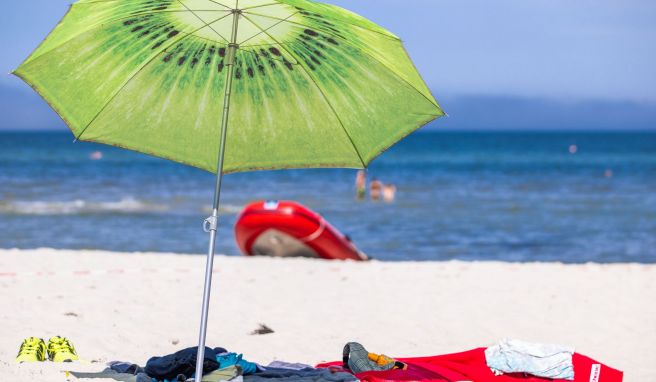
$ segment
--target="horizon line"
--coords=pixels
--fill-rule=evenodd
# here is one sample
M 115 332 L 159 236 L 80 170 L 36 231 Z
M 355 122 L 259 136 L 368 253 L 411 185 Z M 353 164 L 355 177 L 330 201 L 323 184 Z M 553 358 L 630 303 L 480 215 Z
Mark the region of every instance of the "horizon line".
M 656 133 L 656 127 L 646 128 L 596 128 L 556 128 L 552 129 L 544 128 L 519 128 L 515 127 L 499 128 L 470 127 L 464 128 L 428 126 L 419 129 L 412 133 L 508 133 L 569 133 L 592 134 L 617 133 Z M 59 134 L 74 134 L 67 128 L 62 129 L 58 127 L 46 127 L 44 128 L 32 128 L 6 129 L 0 128 L 0 134 L 40 133 Z

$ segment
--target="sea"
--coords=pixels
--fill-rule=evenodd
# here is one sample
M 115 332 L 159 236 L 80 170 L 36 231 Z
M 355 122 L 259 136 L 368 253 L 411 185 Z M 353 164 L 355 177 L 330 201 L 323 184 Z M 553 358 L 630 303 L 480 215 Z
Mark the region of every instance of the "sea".
M 422 261 L 445 260 L 526 262 L 603 263 L 629 262 L 656 263 L 656 132 L 449 132 L 419 131 L 380 156 L 370 167 L 367 176 L 398 187 L 396 199 L 393 203 L 355 199 L 355 169 L 317 169 L 274 171 L 233 174 L 225 176 L 217 252 L 239 257 L 234 237 L 234 223 L 244 206 L 256 200 L 294 200 L 323 215 L 330 223 L 349 236 L 360 249 L 372 257 L 384 261 Z M 69 132 L 1 132 L 0 137 L 0 248 L 44 248 L 99 250 L 126 252 L 168 252 L 204 255 L 207 249 L 207 236 L 202 229 L 202 221 L 209 215 L 214 185 L 213 174 L 168 161 L 112 147 L 82 142 L 74 143 Z

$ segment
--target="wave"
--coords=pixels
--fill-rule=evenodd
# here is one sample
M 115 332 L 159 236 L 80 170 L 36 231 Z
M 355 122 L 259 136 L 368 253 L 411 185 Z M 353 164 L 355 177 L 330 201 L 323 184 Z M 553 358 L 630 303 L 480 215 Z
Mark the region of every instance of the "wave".
M 244 205 L 222 204 L 221 204 L 219 208 L 219 212 L 231 215 L 238 215 L 243 210 L 245 206 Z M 205 205 L 202 209 L 204 214 L 205 213 L 210 214 L 212 213 L 212 206 L 210 205 Z
M 169 206 L 139 200 L 132 198 L 125 198 L 118 201 L 100 202 L 91 202 L 83 200 L 61 201 L 0 201 L 0 214 L 11 215 L 64 215 L 119 214 L 150 213 L 159 213 L 169 211 Z

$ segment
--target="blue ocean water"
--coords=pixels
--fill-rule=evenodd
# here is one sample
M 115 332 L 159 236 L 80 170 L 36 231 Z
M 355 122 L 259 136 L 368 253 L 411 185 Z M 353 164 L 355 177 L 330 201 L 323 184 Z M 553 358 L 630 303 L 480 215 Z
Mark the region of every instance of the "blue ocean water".
M 354 200 L 354 170 L 304 170 L 230 174 L 225 179 L 218 251 L 232 255 L 240 254 L 234 242 L 233 225 L 241 208 L 250 201 L 264 199 L 298 200 L 325 216 L 331 223 L 350 236 L 363 251 L 380 260 L 474 260 L 656 263 L 656 133 L 442 133 L 424 131 L 414 134 L 379 158 L 370 168 L 369 175 L 397 185 L 399 191 L 395 204 Z M 0 248 L 56 248 L 205 253 L 208 240 L 200 225 L 208 214 L 215 180 L 210 173 L 120 149 L 87 143 L 73 143 L 70 133 L 0 133 Z M 102 160 L 89 159 L 94 151 L 102 152 Z

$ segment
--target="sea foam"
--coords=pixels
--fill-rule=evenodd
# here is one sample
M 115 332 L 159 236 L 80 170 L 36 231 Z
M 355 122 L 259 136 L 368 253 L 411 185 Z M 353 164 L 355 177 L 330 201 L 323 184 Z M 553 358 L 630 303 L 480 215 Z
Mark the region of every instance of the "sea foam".
M 133 198 L 124 198 L 118 201 L 111 201 L 95 202 L 78 199 L 69 201 L 0 201 L 0 214 L 13 215 L 74 215 L 97 214 L 123 214 L 146 213 L 160 213 L 170 210 L 167 205 L 159 204 L 140 200 Z

